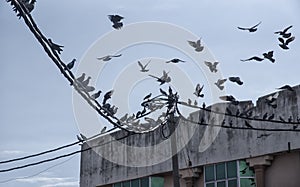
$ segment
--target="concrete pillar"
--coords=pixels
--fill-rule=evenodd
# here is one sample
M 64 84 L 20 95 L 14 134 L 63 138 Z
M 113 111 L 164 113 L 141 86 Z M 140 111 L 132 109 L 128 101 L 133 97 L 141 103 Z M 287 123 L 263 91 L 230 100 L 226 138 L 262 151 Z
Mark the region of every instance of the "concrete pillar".
M 200 168 L 186 168 L 188 169 L 184 169 L 180 170 L 181 178 L 184 179 L 185 183 L 185 186 L 188 187 L 194 187 L 194 183 L 197 178 L 199 178 L 200 174 L 202 173 L 202 169 Z
M 273 156 L 267 155 L 264 156 L 256 157 L 248 159 L 246 159 L 246 162 L 250 164 L 248 165 L 253 168 L 254 168 L 255 174 L 256 183 L 256 187 L 265 187 L 265 169 L 266 167 L 271 165 L 271 161 L 273 160 Z

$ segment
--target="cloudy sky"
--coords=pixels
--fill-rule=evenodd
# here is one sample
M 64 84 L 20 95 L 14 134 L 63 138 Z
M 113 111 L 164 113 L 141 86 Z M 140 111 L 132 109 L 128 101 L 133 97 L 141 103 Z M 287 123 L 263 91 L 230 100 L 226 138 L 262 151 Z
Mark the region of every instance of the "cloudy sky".
M 233 95 L 242 100 L 255 100 L 261 96 L 275 91 L 275 88 L 286 84 L 295 85 L 299 84 L 298 72 L 300 67 L 299 58 L 300 44 L 299 40 L 300 32 L 300 3 L 296 0 L 231 0 L 227 1 L 207 0 L 196 1 L 189 0 L 139 1 L 135 0 L 101 1 L 93 0 L 87 1 L 54 0 L 50 1 L 38 1 L 32 14 L 36 22 L 44 34 L 56 42 L 65 46 L 61 58 L 67 62 L 75 58 L 80 60 L 95 41 L 113 30 L 106 15 L 113 14 L 119 14 L 125 17 L 123 25 L 146 21 L 156 21 L 174 24 L 187 30 L 202 38 L 215 58 L 220 62 L 219 67 L 224 77 L 239 75 L 245 83 L 242 87 L 232 84 L 226 84 L 226 92 Z M 22 20 L 18 19 L 8 3 L 0 1 L 1 44 L 0 82 L 2 86 L 0 97 L 1 108 L 0 119 L 0 160 L 5 160 L 43 151 L 76 141 L 76 136 L 79 132 L 78 125 L 73 111 L 72 90 L 68 83 L 61 75 L 56 67 L 50 60 Z M 33 187 L 78 186 L 79 176 L 79 164 L 80 156 L 72 157 L 15 171 L 0 173 L 0 186 L 11 187 Z M 290 44 L 290 50 L 286 51 L 279 48 L 277 37 L 273 33 L 290 25 L 294 26 L 289 30 L 296 36 L 296 40 Z M 68 153 L 80 149 L 79 145 L 71 148 L 41 157 L 11 164 L 1 164 L 0 169 L 4 169 L 17 166 Z M 260 55 L 273 49 L 276 62 L 273 64 L 266 60 L 261 63 L 251 62 L 243 63 L 239 60 L 254 55 Z M 181 55 L 176 49 L 165 49 L 168 55 L 157 53 L 156 58 L 166 59 L 171 58 L 171 54 L 176 54 L 176 57 L 189 58 L 185 55 Z M 256 33 L 249 33 L 238 30 L 237 26 L 252 26 L 259 22 L 263 21 Z M 130 55 L 130 60 L 139 59 L 156 55 L 145 50 L 140 50 L 138 56 Z M 75 66 L 74 71 L 78 76 L 82 72 L 75 72 L 79 66 Z

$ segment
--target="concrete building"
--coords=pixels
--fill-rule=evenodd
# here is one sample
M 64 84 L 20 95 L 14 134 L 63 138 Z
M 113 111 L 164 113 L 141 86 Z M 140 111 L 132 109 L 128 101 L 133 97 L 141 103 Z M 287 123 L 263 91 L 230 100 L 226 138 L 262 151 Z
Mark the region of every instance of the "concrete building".
M 237 105 L 225 103 L 218 103 L 208 108 L 217 113 L 200 110 L 190 115 L 187 120 L 180 120 L 175 131 L 176 135 L 180 173 L 180 187 L 300 187 L 300 126 L 291 123 L 299 121 L 298 117 L 300 109 L 300 86 L 296 86 L 293 91 L 286 90 L 280 91 L 277 100 L 271 103 L 266 102 L 266 98 L 275 94 L 264 96 L 258 99 L 255 106 L 251 101 L 241 102 Z M 83 144 L 82 149 L 94 148 L 81 153 L 80 187 L 169 187 L 173 186 L 172 174 L 171 145 L 169 140 L 162 136 L 162 127 L 153 132 L 145 134 L 135 134 L 122 139 L 127 133 L 123 131 L 118 131 L 108 135 L 100 137 Z M 232 116 L 216 114 L 220 113 L 232 113 Z M 236 117 L 236 113 L 240 116 L 243 111 L 250 109 L 240 117 Z M 265 114 L 266 120 L 261 120 Z M 273 113 L 275 118 L 270 117 Z

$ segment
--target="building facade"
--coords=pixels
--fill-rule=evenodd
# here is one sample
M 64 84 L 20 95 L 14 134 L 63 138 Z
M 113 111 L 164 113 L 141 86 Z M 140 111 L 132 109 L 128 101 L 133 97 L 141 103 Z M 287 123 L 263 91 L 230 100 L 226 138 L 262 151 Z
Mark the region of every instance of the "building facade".
M 296 86 L 293 91 L 286 90 L 280 91 L 276 101 L 271 104 L 267 101 L 274 93 L 259 98 L 255 105 L 250 101 L 241 102 L 237 105 L 225 103 L 219 103 L 199 111 L 190 114 L 187 119 L 179 118 L 175 133 L 168 133 L 176 136 L 177 154 L 178 158 L 181 187 L 285 187 L 300 187 L 300 134 L 298 124 L 299 120 L 300 92 L 300 86 Z M 163 135 L 163 127 L 149 133 L 128 135 L 125 131 L 118 131 L 89 141 L 83 144 L 82 149 L 92 148 L 87 151 L 83 151 L 81 155 L 80 187 L 173 187 L 172 168 L 172 152 L 170 139 Z

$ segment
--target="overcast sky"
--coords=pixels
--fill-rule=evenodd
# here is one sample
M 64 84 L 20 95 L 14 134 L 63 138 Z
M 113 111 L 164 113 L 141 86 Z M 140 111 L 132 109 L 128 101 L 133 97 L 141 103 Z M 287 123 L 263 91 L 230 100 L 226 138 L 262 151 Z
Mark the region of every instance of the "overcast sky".
M 221 1 L 213 0 L 195 1 L 189 0 L 139 1 L 135 0 L 101 1 L 96 0 L 84 1 L 65 0 L 63 1 L 54 0 L 50 1 L 38 1 L 32 14 L 36 22 L 44 34 L 56 42 L 65 46 L 61 58 L 65 61 L 70 61 L 74 58 L 80 60 L 91 45 L 102 36 L 113 30 L 107 16 L 111 14 L 119 14 L 125 17 L 123 25 L 146 21 L 156 21 L 174 24 L 186 29 L 202 38 L 216 59 L 220 62 L 219 67 L 225 77 L 239 75 L 244 82 L 242 87 L 232 84 L 226 84 L 226 92 L 233 95 L 242 100 L 251 100 L 255 102 L 258 97 L 276 91 L 275 88 L 285 84 L 298 85 L 299 79 L 298 72 L 300 68 L 299 59 L 300 44 L 299 40 L 300 32 L 300 4 L 298 0 L 237 0 Z M 0 161 L 38 152 L 76 141 L 76 136 L 79 132 L 73 112 L 72 97 L 72 89 L 46 54 L 40 45 L 29 31 L 22 20 L 18 20 L 10 5 L 4 1 L 0 1 L 0 22 L 1 26 L 0 43 L 1 48 L 0 81 L 2 88 L 0 94 L 1 111 L 0 116 Z M 78 186 L 79 180 L 79 155 L 69 159 L 64 159 L 33 167 L 0 174 L 0 186 L 10 187 L 31 187 Z M 290 50 L 286 51 L 279 48 L 277 37 L 273 33 L 290 25 L 294 26 L 289 30 L 296 36 L 296 40 L 290 44 Z M 266 60 L 261 63 L 251 62 L 243 63 L 239 60 L 254 55 L 260 55 L 273 49 L 276 60 L 274 64 Z M 0 169 L 11 167 L 32 162 L 78 150 L 79 146 L 74 147 L 51 155 L 22 162 L 0 165 Z M 238 30 L 237 26 L 252 26 L 259 22 L 263 21 L 256 33 L 250 33 Z M 156 58 L 168 58 L 159 54 Z M 147 50 L 139 53 L 147 55 Z M 174 48 L 174 55 L 179 53 Z M 2 183 L 10 179 L 15 179 L 9 182 Z

